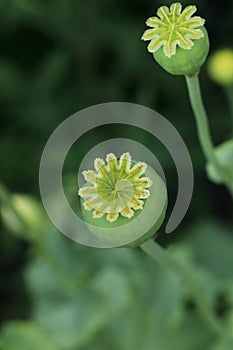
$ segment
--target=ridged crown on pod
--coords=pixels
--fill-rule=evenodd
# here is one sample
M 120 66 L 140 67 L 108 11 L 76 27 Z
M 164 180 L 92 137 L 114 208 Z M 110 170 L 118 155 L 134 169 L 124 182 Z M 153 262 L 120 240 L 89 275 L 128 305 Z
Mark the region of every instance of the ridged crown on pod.
M 170 7 L 164 6 L 160 7 L 157 11 L 157 16 L 151 17 L 145 22 L 150 28 L 143 33 L 142 40 L 149 41 L 148 51 L 152 53 L 156 61 L 167 71 L 172 74 L 179 75 L 189 75 L 196 74 L 205 61 L 209 51 L 209 41 L 207 32 L 204 26 L 205 20 L 198 16 L 193 16 L 197 9 L 196 6 L 190 5 L 182 10 L 182 5 L 179 3 L 173 3 Z

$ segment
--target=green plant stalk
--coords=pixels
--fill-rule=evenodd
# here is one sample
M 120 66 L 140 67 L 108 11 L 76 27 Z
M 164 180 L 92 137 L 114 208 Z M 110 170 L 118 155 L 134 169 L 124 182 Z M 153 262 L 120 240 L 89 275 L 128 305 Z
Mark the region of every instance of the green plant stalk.
M 193 110 L 196 122 L 199 140 L 204 154 L 207 160 L 214 164 L 216 167 L 220 167 L 217 164 L 217 160 L 214 154 L 214 148 L 210 133 L 207 115 L 203 103 L 200 88 L 198 74 L 191 76 L 185 76 L 186 81 L 191 105 Z
M 174 273 L 187 284 L 190 289 L 201 314 L 202 314 L 203 318 L 210 327 L 217 333 L 221 334 L 225 332 L 225 330 L 220 322 L 209 305 L 208 301 L 205 298 L 200 287 L 195 279 L 193 279 L 189 271 L 178 261 L 174 258 L 163 248 L 157 243 L 151 239 L 142 245 L 141 244 L 141 249 L 145 252 L 155 261 L 161 265 L 167 268 Z
M 191 105 L 193 110 L 196 122 L 198 135 L 201 146 L 204 154 L 207 161 L 211 162 L 215 168 L 219 173 L 223 182 L 228 188 L 231 193 L 231 187 L 230 180 L 218 160 L 214 152 L 214 147 L 211 136 L 209 126 L 208 119 L 203 102 L 199 82 L 198 73 L 191 76 L 185 76 L 186 81 Z

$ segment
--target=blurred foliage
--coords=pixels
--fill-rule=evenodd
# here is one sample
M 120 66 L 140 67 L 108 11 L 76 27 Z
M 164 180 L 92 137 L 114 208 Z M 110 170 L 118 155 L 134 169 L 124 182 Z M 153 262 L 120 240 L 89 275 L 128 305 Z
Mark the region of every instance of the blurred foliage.
M 0 348 L 4 350 L 25 349 L 73 350 L 78 349 L 153 349 L 217 349 L 230 350 L 228 343 L 233 340 L 216 335 L 203 321 L 193 301 L 192 290 L 170 272 L 154 263 L 138 249 L 100 249 L 86 248 L 72 242 L 57 232 L 44 216 L 39 227 L 31 224 L 30 230 L 22 230 L 18 224 L 12 227 L 14 220 L 6 227 L 30 244 L 30 258 L 22 271 L 22 277 L 30 296 L 31 310 L 30 320 L 19 319 L 4 323 L 0 337 Z M 196 223 L 192 228 L 185 229 L 185 239 L 170 246 L 169 252 L 181 261 L 198 281 L 211 304 L 220 318 L 226 322 L 226 328 L 233 334 L 233 278 L 232 274 L 233 258 L 232 252 L 233 238 L 230 228 L 215 221 L 207 219 Z M 23 225 L 30 220 L 24 215 L 20 214 L 16 207 L 14 207 Z M 7 205 L 8 215 L 13 216 L 17 214 Z M 39 214 L 35 211 L 40 209 L 39 203 L 34 208 L 34 215 Z M 18 196 L 25 202 L 24 196 Z M 10 202 L 14 204 L 14 196 Z M 25 204 L 29 204 L 28 196 Z M 27 216 L 32 217 L 30 211 Z
M 219 317 L 225 321 L 229 332 L 233 334 L 233 260 L 232 211 L 231 200 L 224 188 L 213 185 L 205 178 L 204 159 L 197 141 L 195 126 L 182 77 L 172 77 L 155 64 L 140 37 L 145 27 L 144 20 L 154 13 L 155 8 L 170 1 L 93 0 L 89 2 L 73 0 L 1 0 L 0 41 L 0 97 L 1 113 L 0 148 L 1 180 L 4 185 L 0 187 L 1 208 L 0 263 L 0 321 L 2 326 L 0 334 L 0 350 L 90 350 L 111 349 L 115 350 L 190 349 L 231 350 L 233 346 L 231 338 L 214 334 L 203 321 L 193 300 L 192 291 L 168 271 L 155 264 L 138 249 L 121 249 L 99 250 L 80 246 L 61 235 L 49 222 L 39 200 L 38 171 L 41 154 L 46 141 L 57 125 L 71 114 L 88 106 L 103 102 L 122 101 L 137 103 L 153 108 L 170 120 L 181 134 L 191 154 L 195 171 L 195 186 L 193 200 L 185 221 L 173 235 L 161 235 L 160 242 L 170 246 L 170 252 L 183 262 L 200 283 Z M 141 141 L 153 151 L 161 163 L 167 176 L 171 208 L 174 201 L 177 189 L 177 179 L 174 164 L 162 146 L 149 135 L 138 130 L 121 127 L 109 129 L 97 129 L 86 134 L 72 150 L 66 161 L 64 173 L 68 180 L 65 189 L 75 201 L 75 192 L 73 176 L 86 150 L 107 137 L 130 137 Z M 211 51 L 232 46 L 232 35 L 233 3 L 229 0 L 221 1 L 221 20 L 219 20 L 219 2 L 194 0 L 200 14 L 206 18 L 211 41 Z M 216 143 L 220 143 L 230 135 L 230 109 L 226 103 L 224 91 L 209 80 L 205 67 L 201 73 L 203 93 L 210 116 L 210 122 Z M 191 4 L 186 0 L 182 0 L 183 5 Z

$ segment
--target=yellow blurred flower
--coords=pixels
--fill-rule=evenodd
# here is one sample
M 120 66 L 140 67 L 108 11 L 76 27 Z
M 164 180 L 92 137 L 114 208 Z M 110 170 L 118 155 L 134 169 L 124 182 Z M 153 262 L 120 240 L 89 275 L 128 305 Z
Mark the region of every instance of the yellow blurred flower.
M 232 85 L 233 83 L 233 50 L 229 48 L 225 48 L 216 52 L 209 60 L 208 70 L 210 75 L 213 80 L 222 85 Z

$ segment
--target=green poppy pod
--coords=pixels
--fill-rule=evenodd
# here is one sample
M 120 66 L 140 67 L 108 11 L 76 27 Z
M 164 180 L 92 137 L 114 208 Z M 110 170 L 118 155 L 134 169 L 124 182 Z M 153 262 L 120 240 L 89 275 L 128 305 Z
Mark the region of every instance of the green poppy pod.
M 105 244 L 109 244 L 109 247 L 135 247 L 140 245 L 155 235 L 164 220 L 167 206 L 167 191 L 165 183 L 152 167 L 146 165 L 145 163 L 132 161 L 128 152 L 121 156 L 119 161 L 112 153 L 106 156 L 106 165 L 103 160 L 97 159 L 95 165 L 96 172 L 88 170 L 84 175 L 85 179 L 89 181 L 78 191 L 81 198 L 81 206 L 82 218 L 88 226 L 90 232 L 97 237 Z
M 209 43 L 208 34 L 205 28 L 203 27 L 200 29 L 203 33 L 203 37 L 200 39 L 195 41 L 195 44 L 189 49 L 184 49 L 180 47 L 177 47 L 176 54 L 170 57 L 166 56 L 161 48 L 157 51 L 152 54 L 156 62 L 162 67 L 169 73 L 175 75 L 193 75 L 198 72 L 206 60 L 209 50 Z
M 192 75 L 198 72 L 205 61 L 209 51 L 209 43 L 208 34 L 204 26 L 205 20 L 198 16 L 192 16 L 196 11 L 196 6 L 188 6 L 182 10 L 182 7 L 180 3 L 173 3 L 170 7 L 164 6 L 160 7 L 157 12 L 157 17 L 152 17 L 147 20 L 146 24 L 152 28 L 145 31 L 142 37 L 142 40 L 150 40 L 148 47 L 148 51 L 152 53 L 157 63 L 158 63 L 168 72 L 175 75 Z

